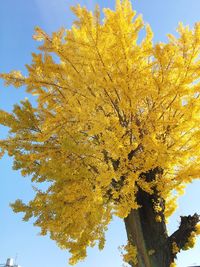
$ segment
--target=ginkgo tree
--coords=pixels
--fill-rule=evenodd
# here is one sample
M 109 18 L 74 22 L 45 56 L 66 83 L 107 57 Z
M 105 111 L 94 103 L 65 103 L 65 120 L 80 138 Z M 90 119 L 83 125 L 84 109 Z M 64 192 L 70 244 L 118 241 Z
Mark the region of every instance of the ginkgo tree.
M 27 65 L 28 75 L 24 77 L 19 70 L 6 74 L 0 74 L 6 85 L 25 86 L 28 93 L 37 95 L 37 105 L 32 105 L 27 99 L 15 105 L 12 113 L 0 110 L 0 123 L 10 129 L 6 139 L 0 141 L 2 153 L 7 152 L 14 160 L 13 169 L 20 170 L 23 176 L 31 176 L 34 183 L 44 183 L 50 186 L 45 190 L 35 189 L 35 198 L 26 204 L 19 200 L 12 204 L 14 212 L 24 212 L 24 221 L 34 217 L 36 226 L 40 227 L 42 235 L 50 234 L 51 239 L 55 240 L 61 248 L 69 250 L 72 256 L 69 263 L 73 264 L 86 257 L 87 246 L 93 247 L 98 243 L 99 249 L 103 249 L 107 227 L 114 215 L 124 220 L 128 240 L 125 249 L 124 260 L 132 266 L 143 267 L 164 267 L 175 266 L 176 255 L 182 250 L 193 247 L 196 237 L 200 232 L 198 215 L 182 216 L 179 228 L 172 235 L 168 234 L 166 227 L 167 220 L 176 208 L 176 200 L 184 191 L 184 187 L 194 179 L 199 178 L 200 148 L 200 103 L 199 99 L 200 77 L 200 23 L 196 23 L 194 29 L 179 24 L 177 37 L 168 34 L 168 42 L 153 44 L 153 34 L 149 25 L 145 25 L 141 16 L 137 16 L 131 5 L 131 0 L 116 1 L 116 10 L 104 9 L 104 18 L 102 22 L 98 6 L 93 13 L 79 6 L 71 8 L 77 18 L 70 29 L 57 31 L 50 36 L 37 26 L 33 38 L 42 42 L 39 54 L 32 53 L 32 63 Z M 138 36 L 142 28 L 146 34 L 142 40 Z

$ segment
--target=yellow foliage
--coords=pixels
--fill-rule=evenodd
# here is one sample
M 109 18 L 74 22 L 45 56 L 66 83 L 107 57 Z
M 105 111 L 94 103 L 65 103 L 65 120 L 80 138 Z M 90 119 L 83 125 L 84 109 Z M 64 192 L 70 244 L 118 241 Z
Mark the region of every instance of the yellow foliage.
M 194 247 L 196 240 L 196 235 L 195 231 L 193 231 L 188 239 L 188 240 L 183 249 L 186 250 L 187 250 Z
M 184 250 L 187 250 L 194 247 L 194 244 L 195 246 L 197 236 L 200 235 L 200 224 L 197 224 L 194 231 L 192 231 L 187 241 L 187 242 L 184 247 Z
M 200 136 L 199 125 L 200 113 L 199 90 L 200 62 L 199 58 L 200 42 L 200 23 L 196 24 L 193 30 L 180 24 L 178 28 L 179 37 L 169 35 L 167 43 L 152 44 L 153 34 L 149 25 L 145 26 L 146 35 L 142 41 L 138 41 L 138 34 L 145 25 L 141 17 L 136 15 L 131 6 L 131 0 L 116 1 L 116 10 L 104 9 L 105 16 L 103 22 L 100 21 L 100 12 L 98 8 L 92 13 L 78 5 L 72 9 L 77 18 L 71 29 L 63 30 L 54 33 L 50 36 L 37 26 L 33 38 L 42 42 L 39 54 L 32 53 L 32 64 L 27 65 L 28 75 L 24 76 L 18 71 L 0 75 L 5 81 L 5 85 L 25 86 L 29 93 L 37 96 L 37 104 L 34 108 L 27 99 L 16 105 L 11 113 L 0 110 L 0 123 L 10 129 L 9 138 L 0 141 L 1 154 L 5 151 L 14 158 L 14 169 L 21 170 L 23 175 L 32 175 L 32 180 L 37 183 L 49 182 L 49 188 L 45 191 L 36 190 L 35 198 L 26 205 L 18 201 L 12 206 L 16 212 L 25 212 L 25 221 L 32 217 L 36 218 L 35 224 L 41 228 L 41 234 L 49 234 L 61 247 L 69 250 L 72 255 L 71 264 L 75 263 L 86 256 L 87 246 L 93 246 L 98 242 L 101 249 L 104 245 L 104 234 L 114 214 L 124 219 L 132 209 L 138 209 L 136 197 L 139 188 L 151 195 L 157 190 L 160 197 L 166 201 L 166 216 L 170 216 L 175 209 L 174 193 L 181 194 L 184 185 L 199 177 L 200 165 Z M 141 175 L 157 167 L 164 171 L 153 181 L 148 181 Z M 159 205 L 154 205 L 157 213 L 156 220 L 160 222 L 162 209 Z M 136 250 L 131 252 L 132 257 Z M 57 55 L 57 61 L 53 55 Z
M 165 216 L 166 221 L 172 214 L 173 214 L 177 207 L 177 194 L 176 196 L 170 195 L 166 200 L 166 207 L 164 212 Z
M 197 224 L 194 231 L 190 234 L 190 237 L 189 237 L 187 242 L 184 247 L 184 250 L 187 250 L 194 247 L 194 244 L 195 246 L 197 236 L 200 234 L 200 224 Z
M 123 259 L 125 262 L 130 263 L 130 262 L 134 264 L 135 265 L 136 265 L 138 261 L 137 258 L 137 247 L 133 245 L 129 242 L 128 241 L 127 245 L 121 247 L 120 249 L 122 249 L 126 252 L 124 253 L 122 253 Z
M 162 222 L 162 219 L 160 215 L 156 215 L 155 220 L 157 222 Z
M 180 250 L 175 241 L 174 243 L 173 241 L 172 246 L 172 250 L 173 254 L 177 254 Z
M 150 256 L 154 254 L 155 252 L 156 251 L 152 249 L 148 251 L 148 255 L 150 255 Z
M 196 235 L 200 235 L 200 224 L 197 224 L 195 230 Z

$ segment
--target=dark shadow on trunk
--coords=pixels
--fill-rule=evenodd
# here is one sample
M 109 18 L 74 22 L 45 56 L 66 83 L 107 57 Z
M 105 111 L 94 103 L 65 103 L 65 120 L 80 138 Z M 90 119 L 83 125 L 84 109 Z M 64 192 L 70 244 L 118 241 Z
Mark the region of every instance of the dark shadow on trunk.
M 172 262 L 171 247 L 168 241 L 168 237 L 165 222 L 157 222 L 155 217 L 159 215 L 155 213 L 153 206 L 153 201 L 155 201 L 155 197 L 146 193 L 140 189 L 137 196 L 138 204 L 142 206 L 137 210 L 131 210 L 130 214 L 124 219 L 125 223 L 128 239 L 133 245 L 136 245 L 138 252 L 138 265 L 130 264 L 135 267 L 169 267 L 171 262 Z
M 181 222 L 179 228 L 170 236 L 168 236 L 167 231 L 164 214 L 165 208 L 165 201 L 160 196 L 156 189 L 157 188 L 152 188 L 153 192 L 151 195 L 138 187 L 138 191 L 136 196 L 137 202 L 140 207 L 136 210 L 132 210 L 124 220 L 129 242 L 137 247 L 137 256 L 138 262 L 136 266 L 130 261 L 130 265 L 134 267 L 170 267 L 170 265 L 176 258 L 177 253 L 184 248 L 190 237 L 191 233 L 195 231 L 197 225 L 200 220 L 200 216 L 196 214 L 187 216 L 181 217 Z M 142 173 L 141 176 L 148 182 L 153 181 L 157 175 L 162 175 L 162 170 L 158 167 L 146 173 Z M 160 209 L 159 211 L 155 211 L 155 202 L 159 205 Z M 173 243 L 175 243 L 177 250 L 173 251 Z

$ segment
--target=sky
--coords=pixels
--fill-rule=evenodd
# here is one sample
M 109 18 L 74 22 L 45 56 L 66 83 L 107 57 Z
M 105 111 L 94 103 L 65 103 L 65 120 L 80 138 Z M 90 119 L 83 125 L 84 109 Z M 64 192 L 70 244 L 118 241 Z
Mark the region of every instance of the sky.
M 115 1 L 88 0 L 2 0 L 0 2 L 0 72 L 8 72 L 15 69 L 21 70 L 26 75 L 25 64 L 31 63 L 31 53 L 37 50 L 38 43 L 32 39 L 32 36 L 35 26 L 39 26 L 49 33 L 57 30 L 62 27 L 70 28 L 74 17 L 71 12 L 69 7 L 78 3 L 86 6 L 92 10 L 97 3 L 101 8 L 105 7 L 114 8 Z M 41 237 L 39 234 L 39 229 L 33 226 L 32 221 L 23 223 L 21 214 L 14 214 L 8 204 L 19 198 L 26 202 L 33 197 L 33 192 L 30 180 L 30 177 L 23 178 L 18 171 L 12 171 L 12 159 L 5 156 L 0 162 L 0 264 L 5 262 L 8 257 L 14 258 L 17 264 L 23 267 L 68 267 L 68 263 L 69 254 L 57 247 L 55 243 L 47 237 Z M 144 20 L 150 24 L 154 32 L 154 42 L 166 41 L 166 34 L 171 33 L 175 34 L 179 20 L 186 24 L 193 26 L 196 21 L 200 21 L 200 0 L 169 0 L 165 1 L 157 0 L 134 0 L 133 5 L 134 9 L 139 13 L 143 15 Z M 126 235 L 123 223 L 120 219 L 115 218 L 109 227 L 107 234 L 107 242 L 104 250 L 100 252 L 96 248 L 88 250 L 88 256 L 86 260 L 78 264 L 77 267 L 122 267 L 122 261 L 117 247 L 126 243 Z M 181 215 L 195 214 L 194 212 L 200 213 L 200 181 L 196 181 L 187 187 L 186 194 L 179 201 L 179 207 L 177 211 L 170 220 L 169 227 L 170 233 L 178 228 Z M 5 109 L 11 111 L 14 104 L 27 97 L 34 102 L 35 100 L 25 92 L 24 88 L 16 89 L 12 87 L 4 87 L 3 82 L 0 80 L 0 109 Z M 195 264 L 200 264 L 200 240 L 199 238 L 196 247 L 189 251 L 180 253 L 177 262 L 177 267 L 184 267 Z M 0 127 L 0 139 L 6 135 L 6 129 Z

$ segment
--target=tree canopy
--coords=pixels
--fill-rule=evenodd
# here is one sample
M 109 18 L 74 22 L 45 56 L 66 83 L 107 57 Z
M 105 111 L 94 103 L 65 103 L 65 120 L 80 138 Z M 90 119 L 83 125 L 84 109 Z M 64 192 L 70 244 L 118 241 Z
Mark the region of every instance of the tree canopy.
M 139 189 L 152 196 L 156 192 L 158 197 L 153 204 L 156 222 L 160 223 L 168 218 L 176 208 L 176 198 L 184 192 L 184 187 L 194 179 L 199 178 L 200 165 L 200 132 L 199 128 L 200 108 L 199 96 L 200 80 L 200 23 L 196 23 L 194 29 L 179 24 L 177 36 L 168 35 L 168 42 L 154 44 L 152 30 L 132 8 L 130 0 L 116 1 L 116 10 L 104 9 L 104 18 L 102 22 L 98 6 L 93 13 L 79 6 L 71 7 L 77 18 L 70 29 L 62 29 L 50 36 L 37 26 L 35 30 L 34 39 L 42 42 L 38 54 L 32 53 L 32 63 L 27 65 L 28 75 L 24 76 L 21 72 L 17 71 L 1 75 L 6 85 L 25 86 L 28 93 L 37 95 L 37 105 L 33 105 L 27 99 L 15 105 L 12 113 L 0 110 L 0 123 L 10 129 L 9 136 L 0 142 L 2 153 L 6 151 L 14 158 L 13 169 L 20 170 L 23 176 L 30 175 L 35 183 L 45 183 L 49 185 L 47 190 L 35 189 L 35 198 L 25 205 L 20 199 L 12 205 L 15 212 L 25 212 L 24 220 L 36 217 L 35 225 L 40 227 L 42 236 L 48 234 L 61 247 L 69 250 L 72 255 L 70 262 L 72 264 L 85 257 L 87 247 L 98 243 L 100 250 L 104 247 L 106 230 L 114 214 L 124 220 L 131 211 L 141 207 L 136 198 Z M 173 243 L 174 254 L 184 247 L 179 244 Z M 156 169 L 154 179 L 149 179 L 144 175 Z M 191 241 L 191 233 L 195 236 L 195 230 L 189 233 Z M 142 39 L 141 31 L 146 34 Z M 164 208 L 160 199 L 165 202 Z

